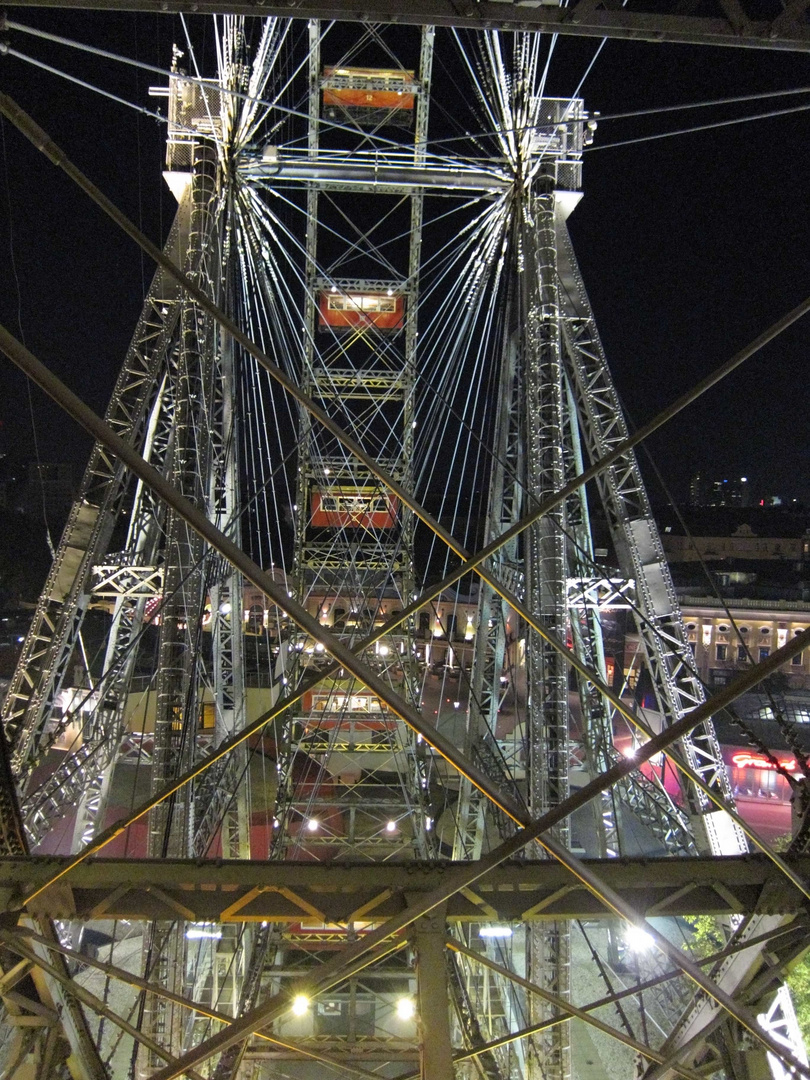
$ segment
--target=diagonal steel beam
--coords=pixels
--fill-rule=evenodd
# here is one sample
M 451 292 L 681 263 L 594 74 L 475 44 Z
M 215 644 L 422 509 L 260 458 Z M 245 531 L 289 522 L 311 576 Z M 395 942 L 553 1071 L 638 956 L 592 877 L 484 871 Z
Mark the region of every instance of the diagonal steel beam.
M 121 460 L 214 548 L 234 565 L 245 577 L 283 610 L 306 632 L 322 644 L 338 663 L 366 685 L 431 746 L 515 822 L 525 827 L 529 822 L 524 810 L 515 800 L 502 794 L 484 772 L 464 759 L 450 739 L 433 729 L 413 707 L 398 695 L 377 675 L 365 666 L 346 645 L 323 628 L 314 617 L 298 604 L 264 571 L 227 537 L 195 506 L 176 491 L 173 486 L 60 381 L 5 329 L 0 327 L 0 348 L 78 422 Z M 667 729 L 670 733 L 678 728 L 676 724 Z M 790 644 L 803 640 L 797 636 Z M 692 718 L 701 710 L 697 710 L 688 716 Z
M 375 692 L 397 714 L 519 825 L 529 824 L 520 807 L 497 791 L 486 776 L 461 759 L 449 740 L 443 740 L 425 724 L 421 716 L 363 665 L 343 643 L 329 634 L 302 608 L 291 602 L 269 577 L 154 470 L 10 335 L 4 329 L 0 334 L 0 345 L 8 355 L 101 442 L 106 445 L 205 539 L 239 569 L 245 577 L 289 614 L 300 628 L 322 643 L 329 653 L 357 678 Z M 709 995 L 774 1053 L 780 1054 L 780 1047 L 770 1036 L 760 1031 L 753 1017 L 681 955 L 673 955 L 673 948 L 666 939 L 653 935 L 660 949 Z M 552 839 L 544 838 L 540 843 L 604 902 L 629 922 L 640 923 L 638 915 L 617 895 Z M 57 152 L 53 158 L 59 164 L 59 153 L 46 135 L 46 151 Z M 805 1075 L 810 1073 L 790 1056 L 781 1054 Z M 166 1077 L 179 1075 L 171 1065 L 159 1073 Z M 669 735 L 680 726 L 676 723 L 668 731 Z
M 447 898 L 476 882 L 593 798 L 709 718 L 810 644 L 810 629 L 790 641 L 755 668 L 741 674 L 717 694 L 640 748 L 634 761 L 620 761 L 525 829 L 473 864 L 450 868 L 443 886 L 420 898 L 409 909 L 329 960 L 310 976 L 288 989 L 287 993 L 270 998 L 236 1020 L 228 1028 L 207 1040 L 183 1056 L 180 1064 L 194 1066 L 261 1029 L 281 1015 L 288 1006 L 291 994 L 301 993 L 313 997 L 345 981 L 369 953 L 419 918 L 446 902 Z M 152 1080 L 173 1080 L 182 1073 L 162 1068 Z M 633 920 L 638 926 L 642 921 L 635 916 Z
M 796 307 L 621 444 L 522 519 L 475 556 L 470 555 L 434 517 L 318 405 L 295 384 L 164 252 L 152 244 L 122 212 L 68 160 L 65 154 L 35 122 L 8 97 L 0 93 L 0 110 L 55 164 L 62 168 L 144 251 L 165 270 L 306 409 L 414 513 L 463 561 L 460 570 L 446 578 L 455 581 L 470 569 L 479 575 L 549 644 L 598 689 L 620 714 L 647 736 L 650 730 L 600 678 L 598 672 L 592 671 L 530 611 L 484 567 L 489 556 L 557 506 L 572 493 L 633 448 L 810 310 L 810 298 Z M 809 898 L 806 884 L 797 879 L 766 843 L 684 762 L 680 755 L 671 755 L 674 765 L 712 801 L 727 812 L 748 837 L 773 860 Z M 492 799 L 492 786 L 481 769 L 476 780 L 469 776 L 474 785 Z M 333 655 L 320 624 L 315 624 L 322 635 L 311 633 Z M 282 601 L 279 606 L 294 618 Z M 456 762 L 439 750 L 457 768 Z
M 810 51 L 810 31 L 800 20 L 802 5 L 798 4 L 798 15 L 785 20 L 748 19 L 737 0 L 722 0 L 725 17 L 658 12 L 634 12 L 617 5 L 597 5 L 591 0 L 580 0 L 565 7 L 540 3 L 525 4 L 515 0 L 469 0 L 461 3 L 450 0 L 364 0 L 360 7 L 356 0 L 264 0 L 260 5 L 254 0 L 7 0 L 7 7 L 57 7 L 77 10 L 140 11 L 156 13 L 239 14 L 347 21 L 359 21 L 538 32 L 588 38 L 605 38 L 656 43 L 670 43 L 803 52 Z
M 585 1009 L 577 1007 L 567 1000 L 518 975 L 507 968 L 489 959 L 486 955 L 468 948 L 454 939 L 447 939 L 446 946 L 449 950 L 467 957 L 473 961 L 501 975 L 552 1005 L 561 1012 L 560 1022 L 565 1022 L 571 1018 L 578 1019 L 634 1050 L 639 1054 L 651 1061 L 661 1064 L 666 1062 L 666 1055 L 644 1043 L 640 1042 L 596 1017 L 591 1014 L 591 1008 Z M 690 1080 L 702 1080 L 702 1075 L 692 1069 L 675 1064 L 673 1068 L 678 1074 Z
M 118 981 L 148 992 L 212 1020 L 229 1024 L 233 1016 L 218 1011 L 198 1002 L 193 1001 L 113 964 L 99 960 L 60 944 L 55 944 L 25 926 L 19 926 L 14 930 L 0 929 L 0 938 L 11 950 L 28 957 L 28 952 L 18 951 L 17 946 L 34 940 L 80 965 L 90 967 Z M 317 1053 L 264 1032 L 256 1032 L 256 1036 L 262 1040 L 294 1053 L 298 1056 L 318 1061 L 340 1071 L 363 1077 L 367 1080 L 380 1080 L 378 1075 L 325 1054 Z M 40 958 L 29 961 L 41 968 Z
M 722 9 L 728 22 L 735 33 L 739 35 L 744 35 L 750 32 L 750 21 L 744 9 L 740 0 L 718 0 L 719 5 Z
M 538 1034 L 552 1026 L 566 1021 L 568 1014 L 558 1013 L 537 1024 L 515 1031 L 479 1046 L 470 1048 L 454 1055 L 454 1063 L 458 1064 L 522 1039 Z M 589 1013 L 603 1007 L 615 1004 L 628 997 L 632 997 L 681 975 L 678 970 L 669 972 L 596 1000 L 582 1007 L 583 1011 Z M 745 945 L 727 948 L 697 961 L 701 967 L 708 967 L 725 957 L 749 947 Z M 780 934 L 789 932 L 786 927 L 751 939 L 751 945 L 767 942 Z M 398 1078 L 398 1080 L 418 1080 L 419 1073 L 411 1073 Z M 511 979 L 513 973 L 508 973 Z
M 783 0 L 784 10 L 772 21 L 771 28 L 774 33 L 787 35 L 799 28 L 810 7 L 810 0 Z
M 165 1049 L 130 1024 L 111 1009 L 99 998 L 80 984 L 65 971 L 41 957 L 34 948 L 17 936 L 12 935 L 12 940 L 6 942 L 17 954 L 31 961 L 51 979 L 60 984 L 69 995 L 94 1012 L 108 1020 L 134 1039 L 144 1045 L 170 1063 L 175 1060 Z M 194 1069 L 185 1069 L 184 1074 L 195 1080 L 204 1080 Z M 46 948 L 52 948 L 51 944 L 46 942 Z M 108 1075 L 104 1069 L 103 1075 Z

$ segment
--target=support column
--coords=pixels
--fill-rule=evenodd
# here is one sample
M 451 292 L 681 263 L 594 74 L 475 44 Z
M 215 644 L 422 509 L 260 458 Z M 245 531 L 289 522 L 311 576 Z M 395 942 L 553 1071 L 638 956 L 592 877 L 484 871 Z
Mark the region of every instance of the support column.
M 528 258 L 524 287 L 526 319 L 525 348 L 525 459 L 527 491 L 539 502 L 561 489 L 565 481 L 563 376 L 555 224 L 556 197 L 548 177 L 538 181 L 539 194 L 527 201 L 523 236 Z M 560 655 L 534 631 L 526 633 L 526 663 L 528 682 L 528 793 L 530 814 L 535 819 L 566 800 L 569 789 L 569 731 L 567 666 Z M 567 639 L 567 596 L 566 505 L 561 506 L 525 531 L 526 604 L 561 641 Z M 568 998 L 570 986 L 570 932 L 565 922 L 550 922 L 530 925 L 527 934 L 528 977 L 556 995 Z M 552 1080 L 569 1080 L 571 1071 L 569 1023 L 550 1026 L 534 1040 L 528 1076 Z M 530 1023 L 539 1023 L 549 1017 L 549 1006 L 534 997 L 530 1003 Z M 568 847 L 568 820 L 555 827 L 555 837 Z
M 454 1077 L 450 1033 L 449 996 L 445 939 L 446 931 L 443 905 L 436 913 L 419 919 L 415 925 L 415 943 L 417 958 L 417 986 L 420 1035 L 420 1080 L 450 1080 Z

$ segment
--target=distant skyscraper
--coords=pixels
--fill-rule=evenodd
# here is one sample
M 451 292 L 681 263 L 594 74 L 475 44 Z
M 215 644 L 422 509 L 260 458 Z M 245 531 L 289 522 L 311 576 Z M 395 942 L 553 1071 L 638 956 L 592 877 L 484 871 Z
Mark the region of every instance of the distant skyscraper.
M 693 507 L 699 507 L 705 505 L 705 491 L 706 481 L 701 473 L 697 473 L 691 478 L 689 488 L 689 505 Z
M 699 472 L 693 476 L 690 482 L 689 493 L 689 504 L 694 507 L 747 507 L 751 505 L 750 484 L 747 477 L 742 477 L 738 479 L 718 479 L 708 480 Z

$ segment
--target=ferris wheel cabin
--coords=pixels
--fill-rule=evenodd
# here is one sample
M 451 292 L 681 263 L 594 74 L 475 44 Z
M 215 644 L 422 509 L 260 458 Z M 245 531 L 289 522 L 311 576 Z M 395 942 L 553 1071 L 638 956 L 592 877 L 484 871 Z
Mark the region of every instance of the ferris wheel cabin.
M 386 492 L 370 487 L 333 486 L 327 489 L 313 488 L 311 496 L 311 525 L 315 527 L 338 528 L 391 529 L 397 524 L 398 499 Z
M 416 84 L 413 71 L 355 67 L 325 67 L 322 85 L 324 117 L 337 122 L 344 122 L 348 119 L 358 126 L 376 128 L 382 126 L 411 127 L 413 123 Z
M 319 325 L 322 330 L 331 329 L 337 331 L 366 329 L 372 327 L 381 331 L 391 332 L 404 328 L 404 296 L 390 288 L 378 291 L 343 291 L 333 286 L 321 291 L 319 297 Z

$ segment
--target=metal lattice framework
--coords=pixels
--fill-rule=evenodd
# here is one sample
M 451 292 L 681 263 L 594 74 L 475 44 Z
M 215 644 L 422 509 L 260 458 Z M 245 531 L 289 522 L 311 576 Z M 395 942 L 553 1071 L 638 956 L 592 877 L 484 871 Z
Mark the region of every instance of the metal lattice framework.
M 473 1076 L 559 1080 L 578 1075 L 571 1023 L 620 1048 L 616 1075 L 631 1075 L 638 1054 L 656 1077 L 716 1070 L 735 1080 L 791 1068 L 810 1075 L 780 971 L 803 950 L 804 864 L 777 860 L 771 883 L 707 879 L 702 857 L 743 857 L 747 850 L 701 688 L 636 460 L 565 224 L 579 198 L 582 149 L 592 132 L 581 100 L 544 97 L 544 38 L 528 32 L 443 35 L 463 123 L 452 156 L 431 149 L 435 28 L 265 19 L 253 41 L 240 17 L 217 23 L 218 77 L 196 79 L 175 67 L 169 77 L 168 177 L 180 207 L 111 402 L 94 450 L 3 708 L 8 770 L 18 797 L 4 806 L 9 910 L 21 912 L 19 928 L 3 930 L 0 993 L 16 1037 L 5 1041 L 6 1067 L 31 1066 L 42 1075 L 264 1078 L 283 1065 L 296 1075 Z M 659 736 L 607 682 L 601 609 L 617 598 L 632 610 L 658 704 Z M 686 905 L 727 918 L 728 941 L 707 973 L 669 940 Z M 665 892 L 639 896 L 621 875 L 629 835 L 673 857 Z M 571 919 L 659 916 L 651 935 L 662 959 L 631 960 L 615 920 L 588 932 Z M 71 869 L 125 830 L 133 864 L 113 878 Z M 107 610 L 101 659 L 74 675 L 90 604 Z M 589 506 L 605 510 L 616 563 L 609 579 L 594 561 Z M 617 715 L 640 731 L 638 761 L 623 759 L 612 740 Z M 607 866 L 580 861 L 577 810 L 600 798 L 584 850 Z M 652 757 L 666 750 L 683 777 L 680 794 L 668 790 Z M 148 778 L 146 829 L 120 807 L 138 802 L 140 769 Z M 761 677 L 806 643 L 800 636 L 762 666 Z M 590 777 L 584 793 L 569 786 L 572 760 Z M 31 371 L 31 358 L 3 335 L 3 349 Z M 43 869 L 27 850 L 71 857 Z M 2 111 L 30 133 L 30 122 L 6 101 Z M 757 672 L 727 689 L 725 701 L 756 680 Z M 128 515 L 123 549 L 113 526 Z

